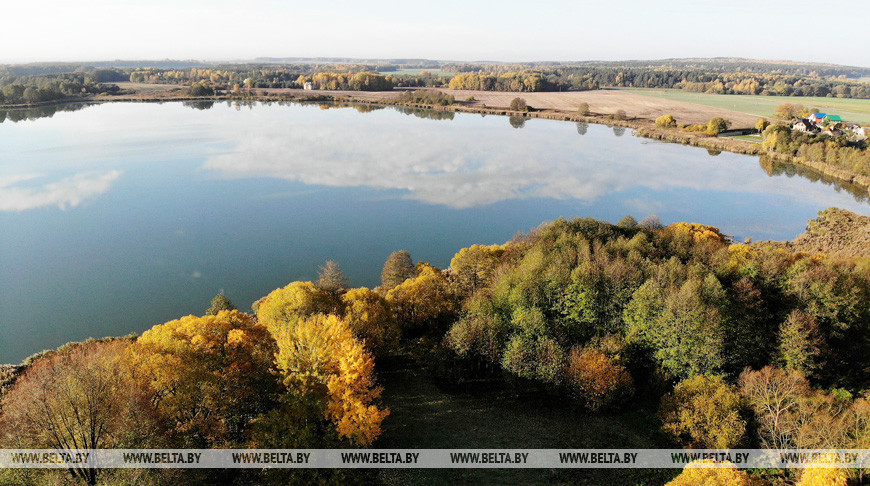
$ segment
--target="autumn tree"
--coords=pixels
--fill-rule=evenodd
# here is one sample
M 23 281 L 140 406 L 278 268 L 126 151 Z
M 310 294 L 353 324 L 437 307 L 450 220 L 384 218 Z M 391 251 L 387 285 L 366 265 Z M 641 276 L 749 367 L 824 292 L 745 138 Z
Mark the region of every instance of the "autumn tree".
M 143 333 L 130 348 L 128 358 L 136 376 L 144 382 L 150 398 L 173 431 L 191 445 L 200 446 L 241 444 L 247 424 L 259 414 L 266 412 L 274 406 L 280 388 L 271 371 L 276 348 L 274 340 L 267 329 L 258 323 L 254 317 L 234 311 L 220 311 L 217 315 L 200 317 L 190 316 L 158 325 Z
M 381 434 L 380 424 L 390 411 L 373 404 L 382 391 L 374 383 L 374 358 L 355 337 L 346 322 L 334 315 L 315 315 L 297 320 L 295 325 L 283 328 L 277 335 L 278 351 L 276 361 L 284 384 L 291 392 L 304 396 L 321 397 L 325 404 L 324 414 L 335 426 L 340 437 L 345 437 L 359 445 L 368 446 Z
M 456 285 L 458 291 L 464 295 L 470 295 L 478 288 L 489 284 L 504 252 L 504 246 L 500 245 L 485 246 L 481 245 L 473 245 L 459 251 L 450 262 L 450 278 Z
M 725 119 L 718 117 L 713 117 L 708 123 L 706 129 L 706 135 L 716 136 L 721 132 L 727 129 L 729 124 Z
M 335 312 L 340 303 L 336 296 L 320 288 L 311 282 L 297 282 L 289 283 L 286 287 L 272 291 L 265 297 L 254 303 L 254 308 L 259 322 L 276 335 L 284 327 L 291 325 L 298 319 L 307 317 L 320 313 L 326 314 Z
M 344 308 L 344 319 L 356 337 L 376 353 L 385 351 L 392 348 L 398 344 L 401 332 L 392 310 L 386 299 L 375 291 L 363 287 L 352 289 L 343 294 L 341 298 Z
M 666 486 L 751 486 L 757 484 L 749 474 L 736 468 L 732 463 L 726 462 L 718 464 L 711 460 L 698 460 L 690 463 L 684 468 L 682 473 L 673 480 L 667 483 Z M 704 467 L 705 462 L 712 465 L 715 464 L 715 467 Z
M 335 260 L 327 260 L 324 265 L 320 267 L 318 274 L 318 279 L 316 283 L 317 287 L 333 294 L 338 294 L 346 288 L 347 284 L 347 280 L 340 266 Z
M 741 394 L 755 414 L 760 438 L 764 447 L 780 449 L 795 447 L 798 432 L 801 401 L 810 394 L 809 383 L 800 372 L 793 370 L 783 370 L 768 366 L 758 371 L 746 370 L 739 377 L 738 386 Z
M 848 482 L 848 478 L 844 470 L 838 468 L 824 467 L 824 463 L 820 465 L 823 467 L 808 467 L 803 469 L 800 474 L 800 479 L 795 486 L 847 486 Z
M 793 119 L 798 118 L 802 110 L 804 110 L 804 107 L 798 104 L 788 103 L 782 103 L 777 106 L 776 111 L 776 116 L 783 119 L 789 120 Z
M 589 104 L 585 102 L 581 102 L 578 107 L 578 113 L 581 115 L 588 116 L 590 113 L 590 108 Z
M 161 428 L 145 391 L 136 380 L 132 380 L 123 359 L 125 351 L 129 344 L 127 338 L 104 342 L 99 341 L 75 345 L 71 348 L 50 354 L 31 363 L 4 397 L 0 425 L 0 443 L 7 448 L 76 449 L 133 448 L 155 447 L 161 445 Z M 91 485 L 95 484 L 102 471 L 84 466 L 71 465 L 68 470 L 73 478 Z
M 658 215 L 652 214 L 641 219 L 641 220 L 638 224 L 640 227 L 652 230 L 662 229 L 664 226 L 661 221 Z
M 517 97 L 512 99 L 509 106 L 510 110 L 516 111 L 520 111 L 524 112 L 530 110 L 524 98 Z
M 593 348 L 584 348 L 577 346 L 572 349 L 567 361 L 565 373 L 567 384 L 577 399 L 589 409 L 595 411 L 605 409 L 618 403 L 631 395 L 633 380 L 625 368 L 603 352 Z
M 760 132 L 762 132 L 769 126 L 769 122 L 765 119 L 763 118 L 759 118 L 755 124 L 755 128 Z
M 435 330 L 447 319 L 453 316 L 458 309 L 456 299 L 450 289 L 449 282 L 442 272 L 426 263 L 419 263 L 417 272 L 417 276 L 406 280 L 402 283 L 389 291 L 386 295 L 386 299 L 392 307 L 402 329 L 417 332 L 424 332 Z
M 221 292 L 214 297 L 211 301 L 210 306 L 206 311 L 206 315 L 217 315 L 221 311 L 227 311 L 236 310 L 236 308 L 229 298 L 228 298 Z
M 621 219 L 617 224 L 618 227 L 631 229 L 638 226 L 638 222 L 632 215 L 627 215 Z
M 656 126 L 664 128 L 671 128 L 676 127 L 677 123 L 674 117 L 668 113 L 657 118 L 655 121 Z
M 390 254 L 385 263 L 381 275 L 381 291 L 385 293 L 397 286 L 409 278 L 412 278 L 415 274 L 415 267 L 410 254 L 407 250 L 400 250 Z
M 745 431 L 745 423 L 740 414 L 740 395 L 718 376 L 699 375 L 680 382 L 675 388 L 673 393 L 663 398 L 660 410 L 663 431 L 682 443 L 695 448 L 713 448 L 726 449 L 736 447 L 743 438 Z

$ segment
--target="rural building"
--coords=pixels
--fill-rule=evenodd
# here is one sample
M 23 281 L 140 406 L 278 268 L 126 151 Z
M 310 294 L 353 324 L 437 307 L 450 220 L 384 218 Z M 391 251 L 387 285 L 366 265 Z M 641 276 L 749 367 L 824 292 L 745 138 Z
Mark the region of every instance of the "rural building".
M 816 126 L 811 122 L 807 119 L 802 118 L 793 124 L 792 129 L 798 131 L 808 133 L 812 133 L 818 130 Z
M 821 123 L 823 119 L 827 116 L 825 113 L 812 113 L 808 118 L 809 121 L 815 124 L 817 124 Z
M 838 137 L 843 135 L 843 132 L 837 129 L 835 129 L 827 128 L 821 132 L 822 135 L 826 135 L 834 137 Z
M 303 89 L 306 90 L 313 90 L 313 83 L 309 81 L 306 81 L 303 85 Z
M 841 122 L 843 121 L 841 117 L 837 115 L 827 115 L 823 117 L 823 120 L 828 123 L 834 123 Z

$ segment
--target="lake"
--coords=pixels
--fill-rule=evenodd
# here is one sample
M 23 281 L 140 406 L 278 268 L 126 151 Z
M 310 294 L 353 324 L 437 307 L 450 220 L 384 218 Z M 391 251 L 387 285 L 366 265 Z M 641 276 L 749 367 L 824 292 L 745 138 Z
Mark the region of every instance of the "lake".
M 517 233 L 560 217 L 588 216 L 615 222 L 629 213 L 638 219 L 656 213 L 664 223 L 688 221 L 714 225 L 738 239 L 792 239 L 818 211 L 832 205 L 870 216 L 866 195 L 791 169 L 764 170 L 757 158 L 641 139 L 620 128 L 555 121 L 407 110 L 287 104 L 110 103 L 61 112 L 42 118 L 6 113 L 0 133 L 0 362 L 17 362 L 35 352 L 74 340 L 138 332 L 186 314 L 202 314 L 215 294 L 222 291 L 243 311 L 271 290 L 295 280 L 312 280 L 325 260 L 339 261 L 352 286 L 377 286 L 383 262 L 393 250 L 408 249 L 414 258 L 444 268 L 462 246 L 505 242 Z

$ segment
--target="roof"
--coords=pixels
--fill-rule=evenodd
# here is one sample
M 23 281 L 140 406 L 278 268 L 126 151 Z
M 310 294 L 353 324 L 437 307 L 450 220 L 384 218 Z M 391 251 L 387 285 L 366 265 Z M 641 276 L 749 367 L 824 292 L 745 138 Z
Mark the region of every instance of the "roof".
M 809 116 L 811 117 L 819 119 L 821 119 L 828 115 L 824 114 L 826 113 L 814 113 Z
M 812 124 L 809 120 L 801 118 L 793 125 L 802 125 L 806 128 L 813 128 Z
M 826 115 L 825 118 L 826 118 L 830 121 L 842 121 L 842 119 L 840 116 L 836 115 Z

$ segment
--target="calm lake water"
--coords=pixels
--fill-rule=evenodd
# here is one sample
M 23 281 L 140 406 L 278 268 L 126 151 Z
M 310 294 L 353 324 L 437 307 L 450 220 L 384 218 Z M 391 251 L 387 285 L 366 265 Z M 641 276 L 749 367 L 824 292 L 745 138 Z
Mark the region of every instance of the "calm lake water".
M 713 156 L 707 150 L 637 138 L 622 129 L 545 120 L 517 121 L 503 117 L 460 114 L 445 118 L 443 114 L 294 105 L 216 105 L 206 110 L 180 104 L 118 104 L 93 106 L 44 118 L 13 122 L 9 114 L 0 129 L 0 362 L 17 362 L 35 352 L 74 340 L 135 332 L 186 314 L 202 314 L 214 295 L 222 290 L 242 310 L 270 291 L 291 281 L 316 279 L 317 267 L 330 258 L 339 262 L 353 286 L 377 286 L 383 262 L 392 250 L 408 249 L 413 257 L 444 268 L 458 249 L 476 243 L 500 243 L 543 222 L 561 217 L 589 216 L 615 222 L 630 213 L 638 219 L 655 212 L 664 222 L 689 221 L 711 224 L 740 239 L 791 239 L 823 208 L 835 206 L 870 215 L 868 201 L 837 186 L 793 173 L 763 170 L 757 158 L 726 153 Z

